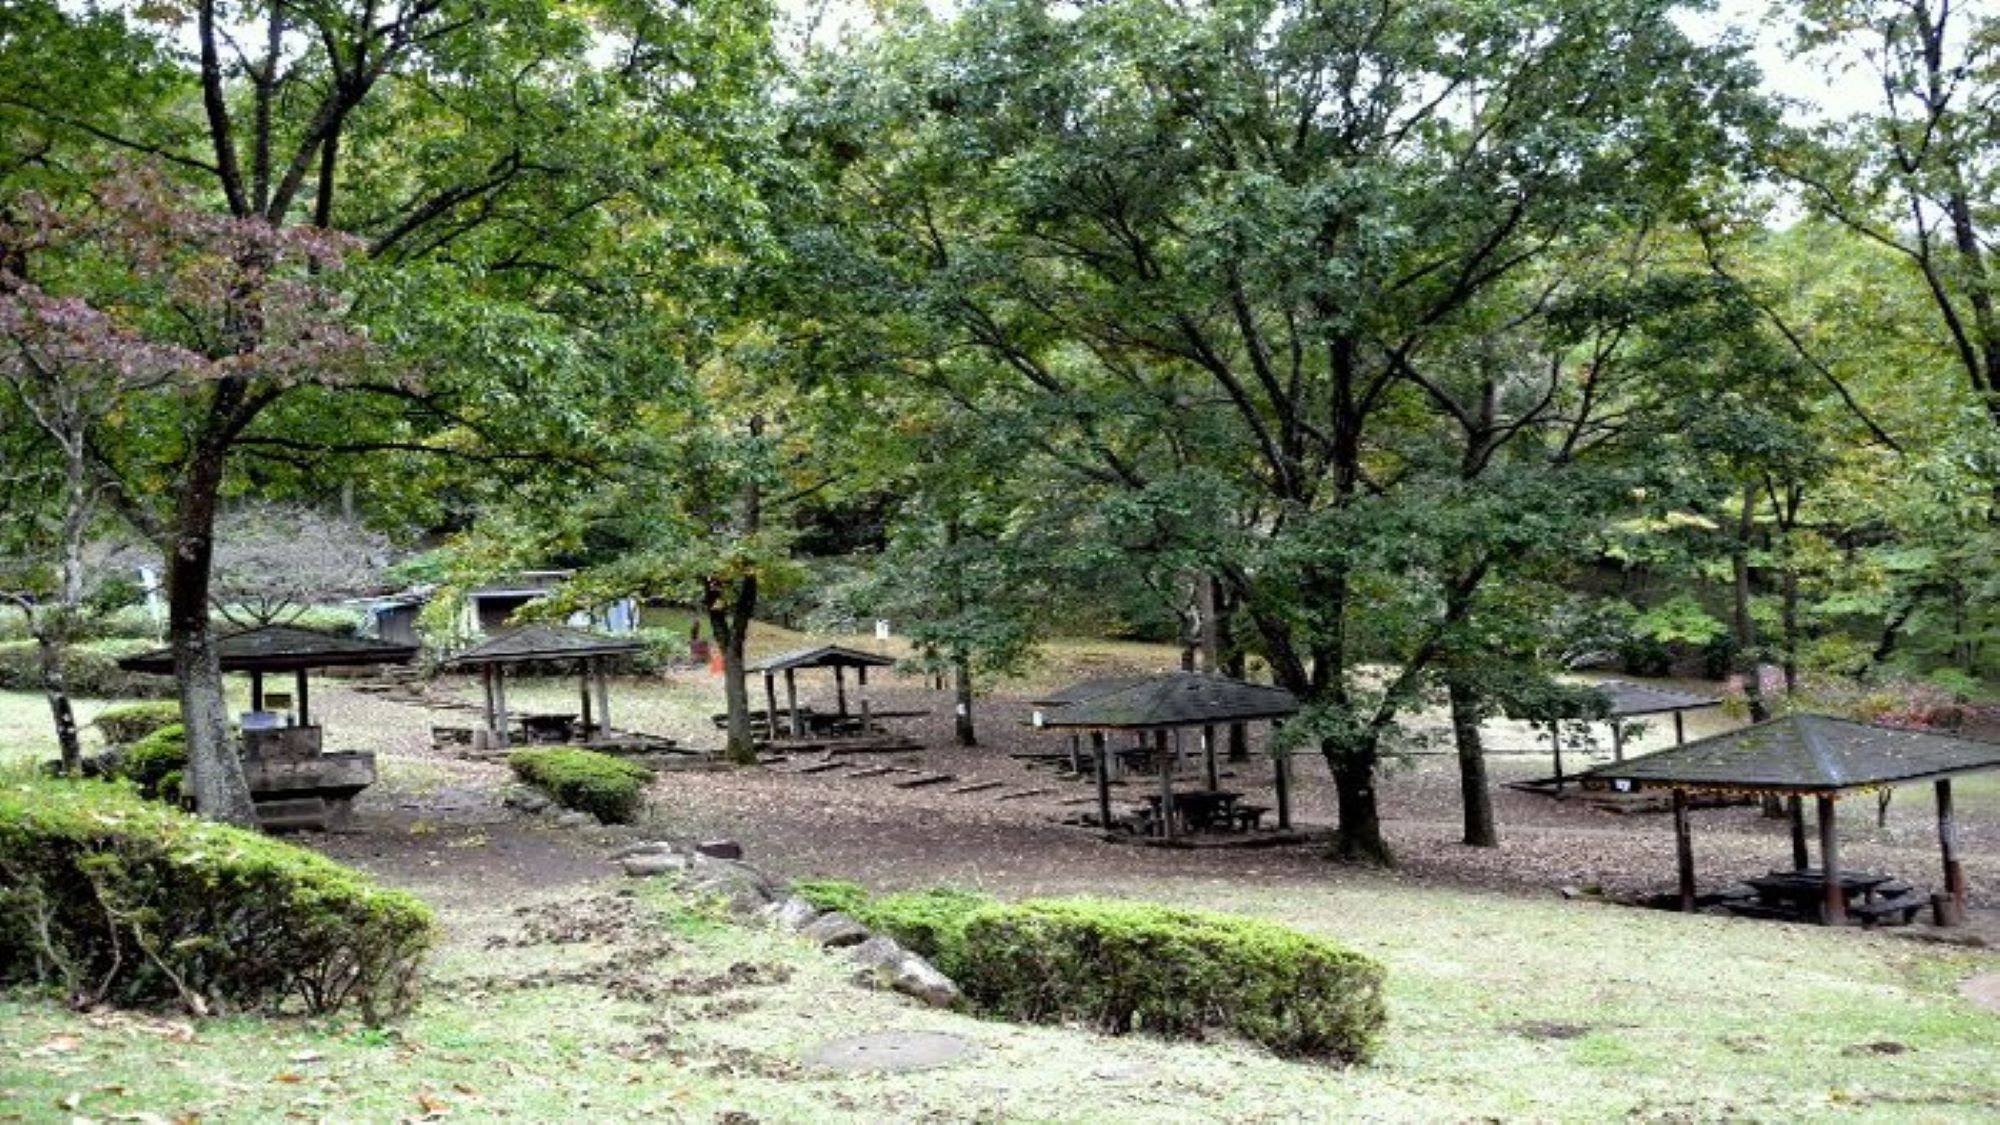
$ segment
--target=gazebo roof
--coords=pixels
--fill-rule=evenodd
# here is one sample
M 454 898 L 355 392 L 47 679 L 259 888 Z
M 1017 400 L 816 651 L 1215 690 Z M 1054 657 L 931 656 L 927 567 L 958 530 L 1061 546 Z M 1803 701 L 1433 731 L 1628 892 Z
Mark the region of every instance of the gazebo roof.
M 1786 794 L 1811 793 L 1826 794 L 1855 789 L 1866 789 L 2000 768 L 2000 745 L 1945 735 L 1881 727 L 1820 715 L 1800 714 L 1772 720 L 1641 757 L 1597 767 L 1579 775 L 1587 787 L 1602 788 L 1622 782 L 1636 789 L 1718 790 Z
M 823 645 L 793 650 L 768 657 L 748 667 L 746 672 L 761 673 L 827 667 L 891 667 L 897 662 L 893 658 L 839 645 Z
M 1120 676 L 1087 679 L 1030 700 L 1032 705 L 1052 707 L 1072 705 L 1146 683 L 1154 677 L 1144 676 Z
M 282 672 L 334 666 L 358 666 L 407 663 L 416 657 L 417 647 L 328 634 L 291 626 L 267 625 L 223 635 L 215 641 L 222 672 Z M 131 671 L 156 674 L 173 674 L 174 666 L 172 649 L 160 648 L 118 660 L 119 667 Z
M 1043 719 L 1045 728 L 1146 729 L 1199 726 L 1288 717 L 1300 710 L 1297 699 L 1284 689 L 1245 682 L 1211 674 L 1182 672 L 1147 677 L 1130 686 L 1062 707 Z
M 535 624 L 514 628 L 497 634 L 451 659 L 448 664 L 455 667 L 468 667 L 545 660 L 559 660 L 635 654 L 644 650 L 644 643 L 637 640 L 620 639 L 563 626 Z
M 1608 717 L 1629 717 L 1721 706 L 1719 698 L 1637 684 L 1618 680 L 1607 680 L 1588 685 L 1609 700 Z

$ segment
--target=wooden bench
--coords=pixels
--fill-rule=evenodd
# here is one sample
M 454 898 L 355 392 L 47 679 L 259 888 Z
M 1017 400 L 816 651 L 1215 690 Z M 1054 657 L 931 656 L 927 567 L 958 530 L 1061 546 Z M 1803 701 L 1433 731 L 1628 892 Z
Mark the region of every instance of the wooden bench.
M 1891 918 L 1898 924 L 1909 925 L 1928 902 L 1910 893 L 1906 896 L 1886 896 L 1867 903 L 1849 905 L 1847 909 L 1849 916 L 1860 920 L 1864 927 L 1870 926 Z
M 1260 829 L 1262 817 L 1271 810 L 1265 806 L 1236 804 L 1230 814 L 1237 830 L 1247 832 Z

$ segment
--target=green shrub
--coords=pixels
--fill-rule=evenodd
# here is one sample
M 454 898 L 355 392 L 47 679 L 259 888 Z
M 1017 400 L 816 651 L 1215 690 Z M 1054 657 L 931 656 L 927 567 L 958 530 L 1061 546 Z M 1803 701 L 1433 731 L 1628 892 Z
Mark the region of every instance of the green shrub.
M 355 1007 L 370 1021 L 403 1012 L 414 999 L 420 963 L 436 932 L 429 909 L 408 894 L 379 888 L 361 874 L 307 850 L 139 800 L 124 786 L 99 782 L 30 781 L 0 786 L 0 982 L 59 987 L 74 1004 L 137 1006 L 180 1003 L 197 1012 L 301 1010 L 322 1015 Z
M 960 985 L 970 1006 L 983 1014 L 1029 1022 L 1082 1022 L 1114 1034 L 1141 1031 L 1170 1037 L 1195 1038 L 1218 1032 L 1235 1034 L 1282 1055 L 1356 1062 L 1366 1060 L 1386 1019 L 1382 996 L 1385 971 L 1378 963 L 1326 940 L 1258 920 L 1144 904 L 1083 900 L 1035 900 L 1008 906 L 973 892 L 938 888 L 871 899 L 855 884 L 827 881 L 795 884 L 792 891 L 822 909 L 838 909 L 925 957 Z
M 637 815 L 651 774 L 646 768 L 588 749 L 523 749 L 510 754 L 508 763 L 518 778 L 547 792 L 558 803 L 568 808 L 589 812 L 606 822 L 629 822 Z
M 66 646 L 62 662 L 68 691 L 74 696 L 96 698 L 161 698 L 172 694 L 175 685 L 171 677 L 128 672 L 117 667 L 116 660 L 152 648 L 147 642 L 132 640 L 111 640 L 78 643 Z M 36 643 L 30 641 L 0 642 L 0 690 L 35 692 L 42 691 L 42 680 Z
M 1083 1021 L 1111 1034 L 1138 1031 L 1176 1037 L 1198 1037 L 1217 1031 L 1233 1033 L 1283 1055 L 1353 1062 L 1366 1060 L 1386 1019 L 1382 995 L 1385 971 L 1378 963 L 1322 939 L 1256 920 L 1137 904 L 1083 900 L 1046 900 L 980 909 L 964 921 L 963 956 L 956 979 L 971 1002 L 988 1013 L 1030 1022 Z
M 161 729 L 181 722 L 181 714 L 178 702 L 170 700 L 120 705 L 103 710 L 92 721 L 109 746 L 129 746 Z
M 833 880 L 806 880 L 790 884 L 790 892 L 822 911 L 838 911 L 853 916 L 865 908 L 870 894 L 856 883 Z
M 963 971 L 965 957 L 965 936 L 967 921 L 980 909 L 994 905 L 996 900 L 976 892 L 944 888 L 937 888 L 886 896 L 863 904 L 852 915 L 865 926 L 890 935 L 907 948 L 931 961 L 944 973 L 955 978 Z
M 134 783 L 145 798 L 178 802 L 181 796 L 181 785 L 188 760 L 184 725 L 177 722 L 154 731 L 127 747 L 117 761 L 114 775 Z

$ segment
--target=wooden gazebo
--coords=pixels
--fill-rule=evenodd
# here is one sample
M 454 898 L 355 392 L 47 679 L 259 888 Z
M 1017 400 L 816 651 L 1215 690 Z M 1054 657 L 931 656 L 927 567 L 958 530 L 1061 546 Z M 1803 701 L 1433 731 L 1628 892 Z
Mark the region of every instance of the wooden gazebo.
M 312 721 L 308 673 L 314 669 L 410 663 L 417 648 L 278 625 L 269 625 L 226 634 L 215 641 L 221 671 L 250 676 L 252 713 L 269 724 L 257 727 L 246 720 L 239 737 L 247 783 L 256 801 L 260 822 L 267 828 L 330 827 L 346 822 L 353 797 L 376 780 L 374 754 L 363 752 L 324 753 L 323 729 Z M 288 672 L 295 675 L 291 722 L 281 724 L 266 710 L 277 694 L 266 692 L 265 676 Z M 173 652 L 163 648 L 121 659 L 118 666 L 136 672 L 165 675 L 174 673 Z
M 1203 673 L 1182 672 L 1150 676 L 1106 691 L 1107 681 L 1084 681 L 1053 696 L 1078 700 L 1037 713 L 1036 724 L 1044 728 L 1089 732 L 1095 759 L 1100 826 L 1111 826 L 1107 731 L 1131 731 L 1153 735 L 1159 767 L 1162 831 L 1169 839 L 1173 834 L 1173 769 L 1178 758 L 1180 732 L 1190 728 L 1208 728 L 1211 734 L 1204 739 L 1206 780 L 1211 791 L 1219 787 L 1213 727 L 1264 720 L 1280 721 L 1299 712 L 1298 699 L 1284 689 Z M 1290 828 L 1289 755 L 1273 757 L 1279 828 Z M 1169 749 L 1169 732 L 1174 736 L 1173 749 Z
M 843 721 L 850 716 L 846 679 L 848 669 L 855 670 L 858 688 L 866 688 L 869 667 L 893 667 L 893 658 L 839 645 L 824 645 L 793 650 L 768 657 L 748 667 L 745 675 L 761 675 L 763 679 L 768 727 L 772 739 L 776 739 L 781 729 L 788 729 L 794 739 L 807 736 L 806 721 L 798 703 L 797 673 L 802 670 L 833 669 L 836 690 L 836 718 Z M 785 681 L 788 727 L 781 727 L 776 690 L 776 678 L 781 672 Z M 862 729 L 866 732 L 870 717 L 870 703 L 864 698 L 860 702 Z
M 1810 857 L 1802 807 L 1805 796 L 1815 799 L 1820 850 L 1821 922 L 1840 925 L 1848 919 L 1836 826 L 1836 802 L 1843 796 L 1926 781 L 1934 783 L 1946 908 L 1940 923 L 1963 916 L 1967 884 L 1958 854 L 1951 785 L 1955 776 L 2000 769 L 2000 745 L 1946 735 L 1876 726 L 1820 715 L 1800 714 L 1772 720 L 1623 762 L 1603 765 L 1578 776 L 1585 787 L 1620 791 L 1669 790 L 1672 794 L 1681 908 L 1690 911 L 1696 908 L 1695 874 L 1688 814 L 1688 795 L 1706 793 L 1785 797 L 1791 814 L 1794 871 L 1807 872 Z
M 641 641 L 606 636 L 564 626 L 534 624 L 500 633 L 449 660 L 447 668 L 481 670 L 486 723 L 501 747 L 509 745 L 509 721 L 505 684 L 507 667 L 532 662 L 574 662 L 579 678 L 582 729 L 587 738 L 593 731 L 607 739 L 611 732 L 607 663 L 612 658 L 637 654 L 645 648 Z
M 1069 706 L 1094 699 L 1143 684 L 1152 678 L 1147 676 L 1120 676 L 1087 679 L 1047 693 L 1029 701 L 1039 717 L 1043 710 Z M 1081 772 L 1082 757 L 1081 752 L 1082 732 L 1073 730 L 1069 737 L 1069 764 L 1072 771 Z

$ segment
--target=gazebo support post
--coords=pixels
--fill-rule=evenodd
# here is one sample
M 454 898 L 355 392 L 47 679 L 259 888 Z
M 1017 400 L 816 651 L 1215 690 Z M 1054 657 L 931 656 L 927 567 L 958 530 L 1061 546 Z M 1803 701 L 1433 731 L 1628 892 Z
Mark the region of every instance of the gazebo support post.
M 798 707 L 795 669 L 787 668 L 785 674 L 788 710 L 789 710 L 791 735 L 795 738 L 803 738 L 804 732 L 803 721 Z
M 1095 762 L 1096 792 L 1101 828 L 1109 831 L 1112 826 L 1110 784 L 1106 735 L 1101 731 L 1092 731 L 1090 737 Z
M 297 715 L 297 725 L 301 727 L 311 726 L 309 708 L 308 677 L 306 669 L 300 667 L 295 674 L 295 688 Z
M 592 736 L 594 724 L 594 710 L 591 687 L 593 659 L 585 659 L 579 663 L 578 673 L 579 699 L 581 723 L 580 732 L 587 742 Z
M 1803 871 L 1810 867 L 1810 860 L 1803 802 L 1801 796 L 1793 795 L 1787 801 L 1790 820 L 1792 851 L 1795 871 Z
M 866 663 L 856 667 L 858 691 L 861 697 L 859 701 L 862 735 L 873 733 L 873 726 L 871 701 L 866 690 L 868 669 Z
M 1680 903 L 1680 911 L 1691 913 L 1696 910 L 1696 886 L 1687 792 L 1676 787 L 1672 792 L 1672 803 Z
M 1676 710 L 1672 712 L 1674 722 L 1676 745 L 1684 745 L 1686 740 L 1684 717 L 1684 711 Z
M 1614 762 L 1624 762 L 1624 734 L 1623 725 L 1614 717 L 1610 723 L 1612 734 Z
M 608 673 L 602 658 L 593 659 L 593 676 L 597 707 L 597 716 L 601 738 L 608 739 L 612 736 L 612 720 L 609 704 Z
M 1069 741 L 1069 760 L 1071 771 L 1075 773 L 1081 773 L 1081 745 L 1082 735 L 1078 733 L 1071 733 Z
M 1292 813 L 1290 795 L 1290 753 L 1281 751 L 1274 758 L 1274 784 L 1277 806 L 1277 825 L 1280 830 L 1289 830 L 1292 826 Z
M 836 685 L 836 705 L 837 715 L 844 719 L 848 714 L 848 708 L 844 666 L 836 664 L 834 670 Z
M 509 728 L 509 719 L 505 691 L 505 676 L 504 665 L 496 664 L 492 666 L 493 704 L 493 725 L 496 739 L 500 748 L 504 749 L 510 747 Z
M 1216 728 L 1212 725 L 1202 727 L 1202 741 L 1207 787 L 1211 790 L 1220 789 L 1216 739 Z
M 780 719 L 776 693 L 774 673 L 767 671 L 763 675 L 767 713 L 767 739 L 773 741 L 778 738 L 780 729 Z
M 1163 729 L 1157 732 L 1155 739 L 1156 755 L 1159 761 L 1159 771 L 1161 806 L 1161 831 L 1164 838 L 1171 839 L 1175 836 L 1175 815 L 1172 778 L 1175 761 L 1168 751 L 1167 732 Z
M 1844 925 L 1847 920 L 1840 876 L 1840 862 L 1838 850 L 1836 801 L 1832 795 L 1818 795 L 1816 802 L 1823 874 L 1823 925 Z
M 1943 905 L 1936 920 L 1939 926 L 1955 926 L 1963 924 L 1967 893 L 1966 881 L 1958 851 L 1958 844 L 1951 783 L 1949 777 L 1936 780 L 1934 787 L 1943 870 Z
M 264 700 L 265 694 L 263 672 L 254 670 L 250 673 L 251 679 L 251 710 L 261 712 L 264 708 Z
M 494 665 L 485 665 L 480 667 L 480 671 L 484 708 L 484 719 L 489 735 L 496 729 L 496 710 L 493 681 L 494 677 Z

